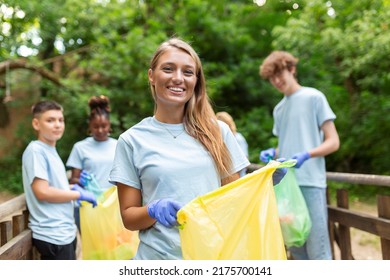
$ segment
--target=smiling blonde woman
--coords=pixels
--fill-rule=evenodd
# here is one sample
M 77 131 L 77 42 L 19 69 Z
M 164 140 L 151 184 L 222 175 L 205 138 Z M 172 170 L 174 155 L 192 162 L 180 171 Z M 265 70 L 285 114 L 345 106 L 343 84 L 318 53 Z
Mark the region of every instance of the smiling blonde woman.
M 177 37 L 160 44 L 151 61 L 148 76 L 155 107 L 154 115 L 146 118 L 123 133 L 119 138 L 113 167 L 110 176 L 110 181 L 118 186 L 118 193 L 123 224 L 130 230 L 139 230 L 140 243 L 135 259 L 182 259 L 182 255 L 176 217 L 177 212 L 182 206 L 198 196 L 214 190 L 223 185 L 239 178 L 238 172 L 250 164 L 242 152 L 228 126 L 217 119 L 209 101 L 201 62 L 197 54 L 189 44 Z

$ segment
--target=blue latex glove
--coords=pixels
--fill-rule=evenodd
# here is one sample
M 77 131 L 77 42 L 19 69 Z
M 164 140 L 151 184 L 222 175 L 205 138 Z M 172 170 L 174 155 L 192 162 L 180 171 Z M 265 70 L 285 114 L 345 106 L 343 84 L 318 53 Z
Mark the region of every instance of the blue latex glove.
M 91 180 L 91 177 L 89 173 L 84 170 L 82 170 L 81 174 L 80 172 L 79 185 L 81 185 L 81 187 L 85 188 Z
M 293 159 L 297 160 L 297 162 L 295 166 L 294 167 L 296 168 L 300 168 L 304 162 L 310 158 L 310 154 L 307 152 L 301 152 L 303 153 L 298 153 L 293 156 L 292 159 Z
M 71 190 L 76 191 L 78 191 L 80 194 L 80 198 L 79 196 L 78 201 L 86 201 L 92 204 L 94 208 L 97 204 L 97 202 L 95 196 L 90 192 L 84 189 L 77 184 L 74 184 Z
M 147 207 L 147 210 L 150 217 L 157 220 L 158 222 L 167 227 L 172 227 L 178 225 L 177 220 L 177 213 L 179 209 L 180 211 L 181 205 L 178 203 L 170 199 L 160 199 L 152 201 Z
M 267 163 L 275 157 L 276 153 L 276 152 L 275 148 L 269 148 L 269 149 L 261 151 L 259 157 L 262 162 Z
M 274 172 L 272 177 L 273 179 L 273 184 L 274 186 L 280 183 L 282 179 L 283 179 L 287 172 L 287 168 L 277 168 Z M 285 160 L 285 158 L 280 158 L 275 161 L 282 162 L 286 161 Z

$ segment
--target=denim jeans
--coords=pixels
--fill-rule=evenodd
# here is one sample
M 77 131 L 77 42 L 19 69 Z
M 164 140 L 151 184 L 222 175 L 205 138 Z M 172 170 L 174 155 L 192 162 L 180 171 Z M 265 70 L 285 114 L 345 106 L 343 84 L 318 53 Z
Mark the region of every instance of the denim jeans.
M 317 187 L 299 186 L 305 199 L 309 212 L 312 223 L 312 229 L 305 243 L 302 247 L 294 247 L 288 248 L 294 260 L 331 260 L 332 258 L 328 228 L 328 218 L 326 194 L 326 189 Z

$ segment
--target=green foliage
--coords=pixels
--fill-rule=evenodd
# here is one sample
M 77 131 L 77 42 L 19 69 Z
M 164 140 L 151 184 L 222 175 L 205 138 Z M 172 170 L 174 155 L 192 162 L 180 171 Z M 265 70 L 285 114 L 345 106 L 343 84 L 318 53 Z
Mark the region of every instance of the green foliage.
M 257 107 L 249 111 L 239 118 L 237 115 L 236 122 L 237 130 L 242 133 L 251 148 L 249 152 L 249 158 L 250 162 L 260 164 L 259 158 L 259 154 L 261 150 L 266 149 L 270 147 L 274 147 L 277 145 L 276 138 L 272 136 L 272 129 L 273 123 L 272 114 L 264 108 Z M 263 129 L 259 129 L 260 126 Z
M 387 133 L 390 121 L 388 94 L 390 87 L 390 35 L 389 28 L 390 6 L 383 0 L 342 1 L 301 0 L 293 1 L 269 1 L 263 6 L 259 7 L 251 1 L 204 1 L 200 0 L 148 1 L 127 0 L 101 1 L 5 0 L 4 4 L 15 9 L 11 17 L 0 13 L 2 26 L 12 26 L 9 31 L 5 28 L 0 29 L 0 60 L 13 59 L 21 56 L 20 47 L 27 47 L 34 51 L 27 59 L 32 64 L 44 67 L 49 71 L 54 69 L 52 62 L 61 54 L 65 54 L 60 72 L 55 73 L 61 77 L 62 88 L 45 79 L 35 85 L 41 88 L 42 98 L 54 99 L 65 107 L 66 131 L 57 148 L 65 162 L 74 143 L 88 135 L 87 129 L 88 101 L 90 96 L 103 94 L 111 98 L 113 138 L 145 117 L 153 114 L 154 106 L 148 83 L 147 74 L 150 59 L 157 46 L 169 37 L 178 36 L 190 41 L 201 57 L 207 81 L 207 89 L 216 111 L 228 111 L 235 119 L 238 129 L 246 138 L 249 144 L 250 161 L 257 163 L 259 150 L 277 145 L 277 140 L 272 134 L 272 110 L 283 95 L 259 77 L 259 65 L 272 49 L 285 49 L 300 58 L 298 73 L 301 84 L 318 88 L 325 93 L 331 106 L 337 115 L 336 124 L 341 140 L 341 149 L 327 158 L 328 170 L 350 172 L 389 174 L 389 137 Z M 20 144 L 9 154 L 16 158 L 20 157 L 24 148 L 34 135 L 20 131 Z M 24 11 L 24 17 L 20 16 L 17 11 Z
M 22 169 L 21 158 L 11 158 L 7 157 L 0 160 L 0 192 L 6 191 L 13 194 L 19 194 L 23 192 L 22 173 Z

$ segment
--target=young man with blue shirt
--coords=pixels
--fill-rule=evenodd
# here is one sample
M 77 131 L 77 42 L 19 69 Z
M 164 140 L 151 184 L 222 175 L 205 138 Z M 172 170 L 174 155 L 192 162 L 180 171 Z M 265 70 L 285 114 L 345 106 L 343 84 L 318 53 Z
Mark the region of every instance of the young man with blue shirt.
M 332 259 L 328 230 L 326 191 L 326 173 L 325 156 L 337 151 L 339 147 L 339 137 L 334 122 L 336 116 L 330 107 L 324 94 L 317 89 L 301 86 L 298 82 L 296 76 L 298 59 L 286 51 L 274 51 L 265 59 L 260 67 L 260 76 L 270 81 L 277 90 L 284 94 L 284 98 L 277 104 L 273 111 L 274 122 L 273 134 L 278 137 L 278 147 L 264 150 L 260 152 L 260 161 L 267 162 L 273 158 L 279 157 L 297 160 L 296 169 L 296 176 L 308 207 L 312 223 L 312 229 L 305 244 L 301 247 L 293 247 L 289 248 L 293 258 L 303 260 L 316 259 Z

